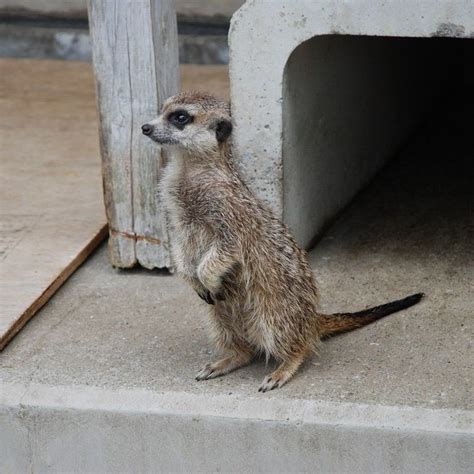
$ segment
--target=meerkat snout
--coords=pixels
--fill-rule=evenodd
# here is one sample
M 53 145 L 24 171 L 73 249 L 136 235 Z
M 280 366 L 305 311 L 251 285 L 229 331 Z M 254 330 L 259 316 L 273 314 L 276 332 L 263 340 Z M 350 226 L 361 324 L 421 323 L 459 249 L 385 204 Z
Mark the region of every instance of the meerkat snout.
M 151 134 L 153 129 L 151 125 L 147 124 L 143 124 L 141 128 L 142 128 L 142 133 L 145 135 L 149 135 Z

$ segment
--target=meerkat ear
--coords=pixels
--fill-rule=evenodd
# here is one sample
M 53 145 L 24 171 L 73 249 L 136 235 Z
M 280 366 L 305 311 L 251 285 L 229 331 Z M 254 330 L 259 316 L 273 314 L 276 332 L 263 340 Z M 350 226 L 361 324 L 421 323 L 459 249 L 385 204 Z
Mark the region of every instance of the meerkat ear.
M 224 142 L 230 135 L 232 131 L 232 124 L 229 120 L 225 119 L 221 119 L 215 122 L 213 129 L 214 128 L 215 128 L 216 138 L 219 143 Z

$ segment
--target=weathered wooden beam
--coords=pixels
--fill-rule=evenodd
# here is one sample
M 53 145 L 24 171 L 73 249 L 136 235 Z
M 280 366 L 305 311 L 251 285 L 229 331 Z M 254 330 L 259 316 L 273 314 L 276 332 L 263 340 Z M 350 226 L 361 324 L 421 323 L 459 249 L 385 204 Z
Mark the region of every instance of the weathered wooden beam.
M 158 190 L 158 181 L 163 159 L 160 150 L 141 135 L 141 125 L 156 115 L 164 100 L 179 90 L 178 48 L 176 18 L 173 0 L 89 0 L 88 5 L 98 103 L 105 203 L 110 232 L 109 245 L 111 262 L 115 266 L 125 268 L 139 263 L 146 268 L 171 266 L 165 215 L 162 211 Z

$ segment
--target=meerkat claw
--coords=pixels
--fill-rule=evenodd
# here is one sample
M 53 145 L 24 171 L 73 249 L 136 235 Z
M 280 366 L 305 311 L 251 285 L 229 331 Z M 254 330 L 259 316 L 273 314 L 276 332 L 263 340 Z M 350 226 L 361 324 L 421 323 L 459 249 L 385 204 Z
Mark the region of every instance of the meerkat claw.
M 209 290 L 204 291 L 206 292 L 201 292 L 197 291 L 198 296 L 202 299 L 207 303 L 211 305 L 214 305 L 215 303 L 214 299 L 213 299 Z
M 213 378 L 214 370 L 212 366 L 212 364 L 206 364 L 198 373 L 196 377 L 196 381 L 200 381 L 208 379 Z
M 275 380 L 270 376 L 266 376 L 260 386 L 258 391 L 264 393 L 268 391 L 272 390 L 276 388 L 279 388 L 284 384 L 280 384 L 280 379 L 275 379 Z

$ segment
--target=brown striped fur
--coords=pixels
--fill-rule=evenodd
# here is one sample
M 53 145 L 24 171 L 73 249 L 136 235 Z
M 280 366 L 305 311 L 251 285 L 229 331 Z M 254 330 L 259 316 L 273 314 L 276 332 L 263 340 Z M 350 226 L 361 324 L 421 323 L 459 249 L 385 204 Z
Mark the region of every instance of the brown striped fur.
M 202 298 L 211 304 L 211 326 L 216 345 L 228 354 L 223 359 L 205 366 L 197 375 L 198 380 L 214 378 L 246 365 L 259 353 L 279 360 L 280 366 L 261 383 L 260 392 L 280 387 L 290 379 L 307 356 L 319 350 L 322 337 L 364 325 L 387 314 L 374 312 L 367 316 L 354 314 L 327 316 L 317 311 L 318 297 L 315 281 L 304 250 L 299 247 L 287 228 L 245 185 L 234 168 L 231 157 L 231 121 L 229 105 L 212 96 L 189 91 L 168 99 L 159 117 L 144 127 L 152 127 L 146 133 L 151 139 L 168 148 L 170 158 L 161 183 L 161 194 L 169 216 L 173 258 L 177 269 Z M 190 119 L 183 127 L 169 122 L 181 111 Z M 398 310 L 395 302 L 390 311 Z

